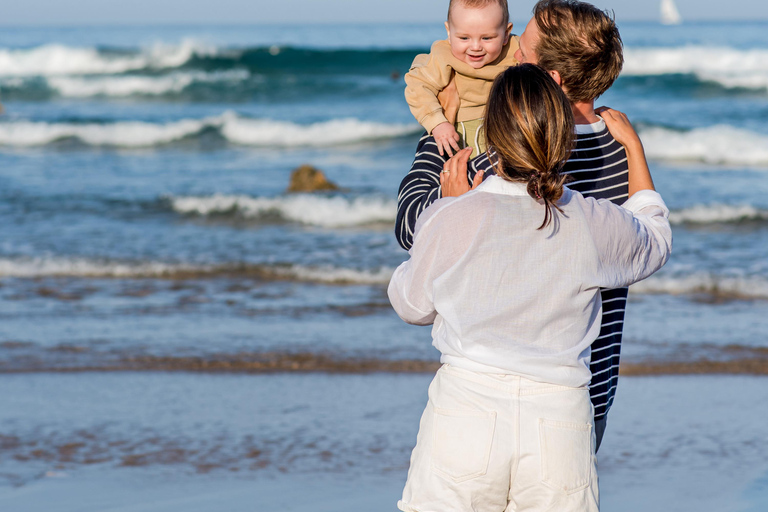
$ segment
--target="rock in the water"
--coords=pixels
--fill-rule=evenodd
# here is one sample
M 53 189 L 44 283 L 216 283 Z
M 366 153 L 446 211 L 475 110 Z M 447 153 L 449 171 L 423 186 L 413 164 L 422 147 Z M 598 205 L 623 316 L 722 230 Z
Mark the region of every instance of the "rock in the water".
M 286 192 L 309 192 L 333 190 L 339 190 L 338 186 L 328 180 L 325 176 L 322 171 L 310 165 L 303 165 L 291 172 L 290 184 Z

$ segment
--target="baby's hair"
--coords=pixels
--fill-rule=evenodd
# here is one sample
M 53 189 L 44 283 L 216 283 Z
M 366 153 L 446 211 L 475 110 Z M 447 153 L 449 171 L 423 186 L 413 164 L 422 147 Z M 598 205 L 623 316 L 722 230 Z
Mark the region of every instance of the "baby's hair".
M 507 180 L 526 183 L 529 195 L 535 199 L 543 201 L 545 208 L 544 221 L 538 229 L 544 228 L 552 222 L 555 210 L 561 211 L 556 202 L 561 198 L 567 175 L 561 174 L 562 168 L 568 158 L 574 142 L 574 117 L 568 100 L 562 90 L 547 72 L 534 64 L 521 64 L 510 67 L 496 78 L 488 100 L 484 124 L 489 157 L 493 161 L 497 175 Z
M 503 26 L 506 27 L 509 22 L 509 13 L 507 0 L 450 0 L 449 5 L 447 19 L 450 24 L 452 7 L 457 4 L 460 4 L 465 7 L 470 8 L 483 8 L 489 5 L 495 4 L 500 6 L 502 10 L 503 22 Z

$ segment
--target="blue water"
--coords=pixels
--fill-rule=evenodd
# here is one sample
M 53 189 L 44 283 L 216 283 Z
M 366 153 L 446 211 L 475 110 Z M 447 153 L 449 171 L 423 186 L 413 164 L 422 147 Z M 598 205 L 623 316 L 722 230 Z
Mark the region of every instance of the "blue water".
M 0 35 L 0 173 L 0 369 L 80 367 L 105 368 L 138 354 L 209 357 L 242 353 L 293 352 L 349 357 L 436 359 L 426 330 L 405 327 L 388 307 L 384 287 L 393 268 L 407 257 L 392 236 L 397 186 L 409 168 L 420 131 L 403 100 L 403 75 L 416 53 L 425 51 L 444 29 L 432 25 L 314 26 L 295 27 L 193 26 L 161 27 L 5 28 Z M 620 26 L 626 49 L 625 72 L 599 102 L 627 112 L 641 132 L 657 185 L 673 212 L 675 254 L 664 271 L 634 288 L 626 325 L 627 359 L 696 357 L 698 347 L 718 359 L 717 346 L 768 347 L 768 123 L 768 23 L 695 24 L 670 27 L 637 22 Z M 291 170 L 306 162 L 322 169 L 343 191 L 315 196 L 285 194 Z M 733 317 L 747 329 L 733 328 Z

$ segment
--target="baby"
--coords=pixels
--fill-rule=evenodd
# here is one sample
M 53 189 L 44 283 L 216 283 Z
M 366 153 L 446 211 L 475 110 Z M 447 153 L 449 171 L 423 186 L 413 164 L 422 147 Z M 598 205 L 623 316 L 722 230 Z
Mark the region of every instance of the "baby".
M 513 56 L 519 45 L 516 37 L 509 37 L 513 25 L 509 21 L 507 0 L 450 0 L 446 27 L 448 39 L 434 42 L 429 55 L 418 55 L 405 77 L 406 84 L 405 97 L 415 118 L 435 139 L 440 155 L 445 151 L 451 156 L 462 147 L 473 146 L 472 158 L 486 149 L 481 132 L 483 112 L 494 78 L 510 66 L 518 63 Z M 454 76 L 460 102 L 455 125 L 447 117 L 437 97 L 440 92 L 449 85 Z

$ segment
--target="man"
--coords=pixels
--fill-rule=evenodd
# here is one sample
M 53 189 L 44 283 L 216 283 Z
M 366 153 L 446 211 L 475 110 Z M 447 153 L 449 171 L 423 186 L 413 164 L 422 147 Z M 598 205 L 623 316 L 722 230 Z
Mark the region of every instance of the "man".
M 623 48 L 619 33 L 611 16 L 590 4 L 574 0 L 541 0 L 535 5 L 532 18 L 520 38 L 520 47 L 514 57 L 521 63 L 537 64 L 545 69 L 562 88 L 570 100 L 576 123 L 577 143 L 563 172 L 573 177 L 569 187 L 589 197 L 608 199 L 620 205 L 628 198 L 628 163 L 626 150 L 611 136 L 605 124 L 595 113 L 595 100 L 611 86 L 620 73 L 623 63 Z M 488 155 L 482 154 L 470 162 L 467 178 L 443 173 L 446 159 L 439 154 L 434 139 L 426 134 L 420 140 L 411 170 L 399 186 L 396 237 L 403 248 L 410 249 L 417 218 L 425 208 L 440 197 L 458 195 L 478 185 L 484 174 L 493 172 Z M 590 393 L 595 412 L 596 450 L 600 445 L 606 425 L 606 417 L 614 399 L 618 378 L 620 351 L 627 288 L 602 291 L 603 314 L 600 334 L 591 347 L 591 370 L 593 375 L 590 387 Z M 467 149 L 456 155 L 467 159 Z

